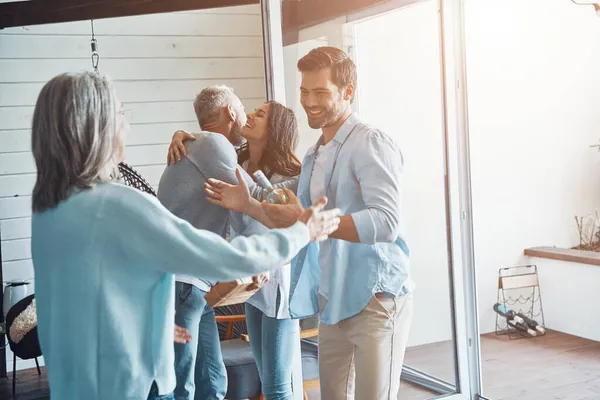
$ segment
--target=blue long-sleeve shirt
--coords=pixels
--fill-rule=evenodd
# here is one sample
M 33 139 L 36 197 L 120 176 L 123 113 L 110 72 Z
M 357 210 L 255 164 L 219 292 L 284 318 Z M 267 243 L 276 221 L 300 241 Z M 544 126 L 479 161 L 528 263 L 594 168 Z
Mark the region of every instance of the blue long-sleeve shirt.
M 361 243 L 356 243 L 335 239 L 329 239 L 319 244 L 311 243 L 296 256 L 292 263 L 290 310 L 292 317 L 302 318 L 314 315 L 319 311 L 317 292 L 320 284 L 326 284 L 327 302 L 320 319 L 325 323 L 333 324 L 357 314 L 364 309 L 373 295 L 380 292 L 395 296 L 409 293 L 414 287 L 409 274 L 409 250 L 403 230 L 402 199 L 402 180 L 403 158 L 400 150 L 390 137 L 378 130 L 362 122 L 353 114 L 342 125 L 331 142 L 333 147 L 325 165 L 325 193 L 328 198 L 327 208 L 339 208 L 343 215 L 351 215 Z M 321 142 L 321 138 L 318 144 L 309 150 L 304 159 L 297 189 L 297 195 L 303 206 L 307 207 L 317 200 L 310 197 L 310 188 L 317 147 Z M 327 267 L 327 280 L 323 283 L 320 272 Z M 295 182 L 287 182 L 288 186 L 293 190 Z
M 73 195 L 56 207 L 32 216 L 32 255 L 36 285 L 36 299 L 39 339 L 45 359 L 53 398 L 64 400 L 134 400 L 145 399 L 154 380 L 161 394 L 171 392 L 175 387 L 174 364 L 174 274 L 183 274 L 209 280 L 226 281 L 267 271 L 285 264 L 309 242 L 308 228 L 299 222 L 289 229 L 274 230 L 261 236 L 237 237 L 229 243 L 216 233 L 195 229 L 190 223 L 173 215 L 155 198 L 136 189 L 115 183 L 103 183 Z

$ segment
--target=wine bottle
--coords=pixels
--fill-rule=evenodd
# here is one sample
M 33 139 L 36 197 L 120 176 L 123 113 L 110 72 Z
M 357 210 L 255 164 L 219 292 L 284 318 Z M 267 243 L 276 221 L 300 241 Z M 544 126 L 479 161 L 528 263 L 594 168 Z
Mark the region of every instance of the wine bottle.
M 536 330 L 543 334 L 545 333 L 545 329 L 541 326 L 538 323 L 538 322 L 526 316 L 521 313 L 518 313 L 518 316 L 522 318 L 527 325 L 531 328 Z
M 520 331 L 528 333 L 531 336 L 537 336 L 537 334 L 535 330 L 529 328 L 526 324 L 521 322 L 517 322 L 514 320 L 507 319 L 508 324 Z
M 508 319 L 514 320 L 518 323 L 520 323 L 525 324 L 525 320 L 517 313 L 513 310 L 509 309 L 504 305 L 499 303 L 496 303 L 493 307 L 494 310 L 501 315 L 507 318 Z
M 273 187 L 273 186 L 261 170 L 258 170 L 253 174 L 258 183 L 267 193 L 267 202 L 274 204 L 284 204 L 288 203 L 289 199 L 287 195 L 283 189 Z

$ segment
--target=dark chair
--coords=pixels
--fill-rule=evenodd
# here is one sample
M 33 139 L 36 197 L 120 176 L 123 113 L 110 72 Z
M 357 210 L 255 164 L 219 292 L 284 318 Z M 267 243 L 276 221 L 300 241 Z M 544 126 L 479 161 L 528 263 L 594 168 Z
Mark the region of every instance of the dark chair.
M 118 164 L 120 174 L 120 177 L 126 185 L 133 187 L 150 194 L 156 196 L 155 192 L 149 183 L 134 169 L 127 164 L 122 162 Z
M 15 320 L 32 302 L 35 296 L 32 294 L 21 300 L 11 307 L 7 314 L 6 321 L 7 336 L 10 348 L 13 353 L 13 382 L 12 386 L 13 398 L 15 394 L 16 384 L 16 359 L 18 357 L 24 360 L 31 359 L 35 359 L 38 375 L 42 375 L 37 358 L 43 355 L 42 353 L 38 339 L 37 326 L 27 332 L 23 338 L 16 344 L 11 336 L 11 328 Z

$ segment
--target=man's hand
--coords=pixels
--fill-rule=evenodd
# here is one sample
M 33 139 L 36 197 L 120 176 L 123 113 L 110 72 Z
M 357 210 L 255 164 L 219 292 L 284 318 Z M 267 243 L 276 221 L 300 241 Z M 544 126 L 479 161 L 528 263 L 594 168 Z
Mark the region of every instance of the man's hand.
M 268 281 L 269 280 L 268 275 L 269 274 L 264 273 L 259 275 L 252 277 L 252 284 L 248 287 L 248 291 L 252 291 L 253 290 L 262 288 Z
M 327 203 L 327 198 L 323 196 L 311 207 L 305 210 L 298 219 L 298 222 L 302 222 L 308 227 L 311 241 L 315 241 L 317 242 L 326 240 L 329 236 L 339 228 L 340 218 L 339 216 L 341 212 L 338 208 L 335 209 L 324 211 L 324 208 Z
M 182 157 L 187 155 L 184 144 L 183 142 L 187 140 L 196 140 L 195 136 L 188 132 L 183 130 L 178 130 L 173 134 L 172 141 L 169 147 L 168 152 L 167 165 L 175 164 L 176 162 L 180 161 Z
M 175 325 L 174 330 L 174 342 L 178 344 L 185 344 L 190 342 L 192 338 L 187 329 Z
M 238 167 L 236 169 L 236 175 L 239 185 L 232 185 L 216 179 L 210 178 L 205 182 L 204 189 L 207 201 L 213 204 L 226 208 L 235 212 L 241 212 L 246 213 L 250 200 L 250 194 L 246 183 Z
M 299 200 L 293 192 L 286 188 L 283 188 L 289 199 L 288 203 L 283 205 L 277 204 L 272 204 L 264 201 L 261 206 L 265 214 L 268 218 L 277 228 L 285 228 L 291 226 L 296 223 L 303 212 L 305 211 Z

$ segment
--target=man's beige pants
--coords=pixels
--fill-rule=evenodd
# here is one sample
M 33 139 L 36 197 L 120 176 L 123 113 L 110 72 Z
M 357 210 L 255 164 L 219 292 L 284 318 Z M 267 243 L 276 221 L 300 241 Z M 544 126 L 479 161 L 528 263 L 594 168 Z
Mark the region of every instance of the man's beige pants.
M 319 369 L 322 400 L 398 400 L 401 371 L 413 313 L 413 299 L 411 294 L 394 298 L 373 296 L 367 306 L 358 314 L 333 325 L 319 323 Z M 322 308 L 327 300 L 320 298 Z

